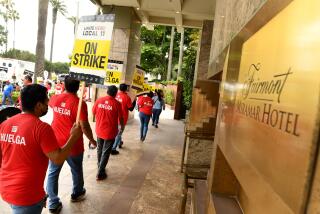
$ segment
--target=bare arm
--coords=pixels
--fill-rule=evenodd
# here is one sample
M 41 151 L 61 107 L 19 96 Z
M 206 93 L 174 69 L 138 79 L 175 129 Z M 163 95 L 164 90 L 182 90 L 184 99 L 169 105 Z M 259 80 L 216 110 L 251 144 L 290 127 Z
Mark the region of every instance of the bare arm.
M 119 120 L 122 132 L 123 130 L 124 132 L 125 124 L 124 126 L 124 121 L 123 117 L 120 117 Z
M 91 144 L 95 146 L 96 146 L 96 142 L 94 138 L 93 137 L 92 130 L 88 121 L 80 121 L 80 125 L 82 129 L 82 131 L 89 140 L 89 144 Z
M 81 135 L 82 137 L 82 133 L 80 125 L 74 125 L 71 130 L 70 136 L 67 142 L 64 146 L 64 147 L 58 149 L 54 151 L 50 152 L 46 154 L 49 159 L 54 163 L 58 165 L 61 165 L 66 159 L 68 157 L 71 150 L 73 146 L 78 140 Z

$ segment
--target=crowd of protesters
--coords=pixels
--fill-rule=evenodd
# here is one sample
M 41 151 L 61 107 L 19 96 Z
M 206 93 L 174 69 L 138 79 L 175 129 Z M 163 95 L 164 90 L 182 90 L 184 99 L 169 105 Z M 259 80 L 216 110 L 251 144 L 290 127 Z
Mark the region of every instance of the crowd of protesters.
M 55 85 L 55 94 L 50 99 L 47 92 L 52 88 L 52 84 L 32 84 L 31 76 L 26 76 L 23 81 L 23 85 L 18 101 L 22 113 L 9 118 L 0 124 L 0 192 L 2 199 L 11 206 L 13 213 L 40 213 L 45 205 L 48 197 L 48 208 L 50 213 L 59 213 L 62 208 L 62 203 L 59 197 L 58 188 L 59 175 L 65 161 L 69 164 L 72 176 L 72 184 L 71 202 L 77 202 L 85 199 L 86 191 L 84 187 L 83 168 L 84 141 L 83 134 L 88 138 L 90 148 L 97 148 L 97 168 L 96 181 L 107 179 L 106 167 L 110 156 L 119 154 L 118 148 L 123 146 L 122 136 L 128 120 L 129 111 L 133 111 L 135 106 L 138 106 L 140 122 L 140 141 L 144 142 L 147 136 L 149 121 L 152 116 L 152 125 L 157 128 L 161 111 L 165 109 L 162 90 L 145 93 L 132 101 L 127 93 L 128 85 L 120 84 L 119 89 L 113 85 L 108 87 L 106 96 L 98 98 L 95 102 L 92 111 L 96 119 L 95 133 L 98 137 L 95 141 L 88 119 L 88 110 L 86 102 L 83 101 L 78 122 L 77 117 L 79 101 L 78 93 L 80 82 L 67 76 L 63 84 L 59 81 Z M 51 126 L 39 119 L 47 113 L 49 105 L 53 111 L 53 120 Z M 5 88 L 2 103 L 7 99 L 13 104 L 11 96 L 13 89 L 8 82 Z M 44 188 L 44 182 L 47 171 L 46 192 Z

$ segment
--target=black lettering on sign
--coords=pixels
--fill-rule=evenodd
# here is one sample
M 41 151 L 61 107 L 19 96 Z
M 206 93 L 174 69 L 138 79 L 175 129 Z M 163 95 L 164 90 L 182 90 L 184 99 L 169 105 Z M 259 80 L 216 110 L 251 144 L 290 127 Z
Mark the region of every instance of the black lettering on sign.
M 97 48 L 98 44 L 95 42 L 88 42 L 85 44 L 84 53 L 89 54 L 96 54 L 97 50 Z
M 106 78 L 106 82 L 117 84 L 120 83 L 120 78 L 114 77 L 114 72 L 110 71 L 108 71 L 107 74 Z

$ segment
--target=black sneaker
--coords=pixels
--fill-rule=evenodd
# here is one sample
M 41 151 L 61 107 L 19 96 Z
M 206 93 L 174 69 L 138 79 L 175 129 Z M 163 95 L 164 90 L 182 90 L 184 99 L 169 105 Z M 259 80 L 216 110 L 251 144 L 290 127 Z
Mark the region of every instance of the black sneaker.
M 77 194 L 71 194 L 71 202 L 76 202 L 83 201 L 85 199 L 86 195 L 86 189 L 84 188 L 82 192 Z
M 112 150 L 111 153 L 113 155 L 118 155 L 119 153 L 120 152 L 116 150 Z
M 155 128 L 158 128 L 158 125 L 155 125 Z
M 123 141 L 121 141 L 119 145 L 119 148 L 122 148 L 123 144 Z
M 97 175 L 96 178 L 97 181 L 105 180 L 107 178 L 107 174 L 103 174 L 101 175 Z
M 60 213 L 60 212 L 62 208 L 62 204 L 63 203 L 59 202 L 56 208 L 49 208 L 49 212 L 52 213 L 56 214 Z

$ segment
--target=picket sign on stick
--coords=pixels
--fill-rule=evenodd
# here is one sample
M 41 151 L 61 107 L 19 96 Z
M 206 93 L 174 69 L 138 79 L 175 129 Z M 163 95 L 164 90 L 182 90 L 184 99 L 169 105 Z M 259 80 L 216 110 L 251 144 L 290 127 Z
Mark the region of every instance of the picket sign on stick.
M 80 97 L 78 107 L 76 119 L 76 124 L 78 124 L 80 120 L 80 115 L 82 104 L 84 91 L 85 89 L 85 82 L 82 82 L 80 92 Z

